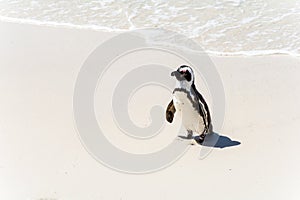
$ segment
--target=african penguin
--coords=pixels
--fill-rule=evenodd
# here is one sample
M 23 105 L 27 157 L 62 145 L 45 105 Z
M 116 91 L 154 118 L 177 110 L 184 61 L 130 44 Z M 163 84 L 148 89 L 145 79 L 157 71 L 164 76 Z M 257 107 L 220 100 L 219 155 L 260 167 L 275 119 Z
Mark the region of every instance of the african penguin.
M 170 74 L 176 78 L 176 86 L 173 92 L 173 98 L 169 104 L 166 110 L 166 120 L 171 123 L 172 123 L 176 110 L 181 114 L 182 122 L 188 133 L 188 138 L 192 138 L 194 132 L 200 134 L 200 138 L 195 140 L 202 145 L 206 135 L 211 131 L 211 118 L 208 106 L 202 95 L 198 92 L 195 86 L 194 81 L 195 80 L 194 73 L 191 67 L 185 65 L 181 65 L 177 70 Z

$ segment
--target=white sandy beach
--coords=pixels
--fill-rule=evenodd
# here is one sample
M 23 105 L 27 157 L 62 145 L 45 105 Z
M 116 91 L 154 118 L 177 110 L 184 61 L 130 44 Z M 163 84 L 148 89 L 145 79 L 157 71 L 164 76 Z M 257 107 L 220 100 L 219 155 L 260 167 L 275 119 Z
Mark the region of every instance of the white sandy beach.
M 190 147 L 186 154 L 171 166 L 155 173 L 135 175 L 118 172 L 110 169 L 97 162 L 85 149 L 81 143 L 74 124 L 72 101 L 75 81 L 83 62 L 95 48 L 114 34 L 95 31 L 0 22 L 0 29 L 0 135 L 0 199 L 70 199 L 74 200 L 93 199 L 204 199 L 228 200 L 249 199 L 290 199 L 299 199 L 300 170 L 300 133 L 300 86 L 300 58 L 286 55 L 225 57 L 210 56 L 222 79 L 226 97 L 226 109 L 224 125 L 220 133 L 242 144 L 221 149 L 216 147 L 209 156 L 202 160 L 198 160 L 200 145 L 195 145 Z

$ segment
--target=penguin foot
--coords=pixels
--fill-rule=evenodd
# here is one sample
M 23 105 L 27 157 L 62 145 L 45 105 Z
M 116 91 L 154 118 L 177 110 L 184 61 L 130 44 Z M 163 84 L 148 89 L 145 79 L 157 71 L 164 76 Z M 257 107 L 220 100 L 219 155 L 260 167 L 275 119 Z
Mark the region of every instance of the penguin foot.
M 199 137 L 195 137 L 195 140 L 197 143 L 202 145 L 205 139 L 206 134 L 205 136 L 205 134 L 201 134 Z
M 192 139 L 193 137 L 193 131 L 189 130 L 186 132 L 188 132 L 187 137 L 187 139 Z

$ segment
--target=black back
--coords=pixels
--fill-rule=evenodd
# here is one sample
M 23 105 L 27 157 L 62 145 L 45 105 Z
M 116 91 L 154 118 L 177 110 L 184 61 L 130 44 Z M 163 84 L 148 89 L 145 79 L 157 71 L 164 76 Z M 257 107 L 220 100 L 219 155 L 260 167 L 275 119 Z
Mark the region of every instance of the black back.
M 205 115 L 202 109 L 203 109 L 201 105 L 200 103 L 199 105 L 199 109 L 200 113 L 203 118 L 206 128 L 206 131 L 208 131 L 211 125 L 211 117 L 208 105 L 205 100 L 203 96 L 200 94 L 196 88 L 195 84 L 193 82 L 192 86 L 191 86 L 194 91 L 196 95 L 196 96 L 203 105 L 205 110 L 206 110 L 207 116 L 205 120 Z

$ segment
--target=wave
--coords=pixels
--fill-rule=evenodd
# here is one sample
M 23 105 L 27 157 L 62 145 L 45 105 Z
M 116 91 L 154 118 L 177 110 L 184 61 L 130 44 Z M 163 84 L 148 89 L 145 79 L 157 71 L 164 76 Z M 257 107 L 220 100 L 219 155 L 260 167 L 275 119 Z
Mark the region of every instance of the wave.
M 273 0 L 269 1 L 263 0 L 250 1 L 238 0 L 226 0 L 222 1 L 216 0 L 190 1 L 187 3 L 181 3 L 175 0 L 158 2 L 149 0 L 134 0 L 124 1 L 110 0 L 100 1 L 92 0 L 81 2 L 73 3 L 69 1 L 61 1 L 57 2 L 52 0 L 39 1 L 25 0 L 15 0 L 10 2 L 0 1 L 0 20 L 9 22 L 69 28 L 82 29 L 111 32 L 121 32 L 144 28 L 162 28 L 177 32 L 186 36 L 194 40 L 209 54 L 226 56 L 235 56 L 239 55 L 252 56 L 261 55 L 284 54 L 295 56 L 300 56 L 300 2 L 296 1 L 282 2 L 278 0 Z

